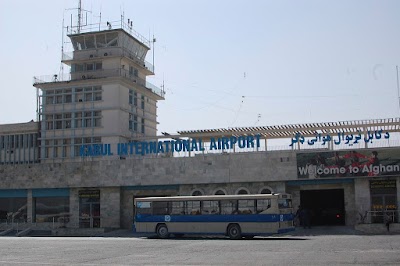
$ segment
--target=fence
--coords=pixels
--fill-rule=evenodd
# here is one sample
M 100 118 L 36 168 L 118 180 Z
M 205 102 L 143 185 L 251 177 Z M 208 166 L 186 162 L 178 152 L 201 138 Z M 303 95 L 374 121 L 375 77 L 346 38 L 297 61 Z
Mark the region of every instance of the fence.
M 399 217 L 400 211 L 396 210 L 388 210 L 386 211 L 367 211 L 364 213 L 359 213 L 360 222 L 364 224 L 382 223 L 386 222 L 385 216 L 386 217 L 388 217 L 392 223 L 398 223 L 399 221 Z

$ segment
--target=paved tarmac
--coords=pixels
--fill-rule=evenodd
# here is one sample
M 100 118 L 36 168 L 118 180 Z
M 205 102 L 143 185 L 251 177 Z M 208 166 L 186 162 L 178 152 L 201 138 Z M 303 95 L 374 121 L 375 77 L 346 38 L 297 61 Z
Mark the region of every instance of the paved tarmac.
M 365 233 L 356 230 L 352 227 L 344 226 L 317 226 L 310 229 L 305 229 L 301 227 L 297 227 L 295 231 L 290 232 L 283 235 L 277 235 L 274 237 L 285 236 L 312 236 L 335 235 L 365 235 Z M 105 233 L 99 235 L 97 236 L 110 237 L 141 237 L 152 236 L 148 234 L 136 233 L 131 230 L 121 229 L 122 230 L 117 230 Z M 393 233 L 388 233 L 391 234 Z
M 147 265 L 292 265 L 400 265 L 400 235 L 365 235 L 346 227 L 333 227 L 327 228 L 319 227 L 310 229 L 304 229 L 300 228 L 291 234 L 268 237 L 259 237 L 249 240 L 232 240 L 222 237 L 186 237 L 179 239 L 159 239 L 146 237 L 128 230 L 119 230 L 108 233 L 101 237 L 0 237 L 0 265 Z

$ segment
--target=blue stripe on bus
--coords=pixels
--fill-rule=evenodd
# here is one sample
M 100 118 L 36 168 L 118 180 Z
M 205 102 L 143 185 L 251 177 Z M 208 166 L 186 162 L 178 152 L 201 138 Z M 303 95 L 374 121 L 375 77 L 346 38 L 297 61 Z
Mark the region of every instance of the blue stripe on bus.
M 291 221 L 293 220 L 293 214 L 281 214 L 283 215 L 275 214 L 265 214 L 259 215 L 255 214 L 243 215 L 142 215 L 138 214 L 135 218 L 135 222 L 268 222 Z

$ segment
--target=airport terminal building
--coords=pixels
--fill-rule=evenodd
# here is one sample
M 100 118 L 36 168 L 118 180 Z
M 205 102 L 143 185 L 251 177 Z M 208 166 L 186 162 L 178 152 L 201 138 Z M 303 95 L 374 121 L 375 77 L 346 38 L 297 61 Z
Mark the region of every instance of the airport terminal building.
M 235 128 L 181 131 L 172 135 L 165 133 L 157 135 L 157 102 L 164 99 L 164 91 L 146 80 L 147 75 L 154 75 L 154 66 L 145 60 L 152 43 L 133 30 L 131 24 L 123 21 L 117 25 L 106 24 L 106 28 L 88 32 L 82 27 L 68 35 L 73 46 L 73 52 L 63 54 L 62 62 L 70 67 L 70 73 L 36 77 L 33 84 L 37 91 L 37 120 L 25 123 L 0 125 L 0 218 L 2 226 L 49 227 L 55 230 L 91 229 L 96 230 L 123 228 L 132 228 L 135 197 L 150 196 L 248 194 L 288 192 L 293 195 L 294 207 L 301 205 L 312 210 L 314 225 L 344 225 L 348 226 L 382 224 L 384 211 L 391 211 L 394 223 L 398 223 L 398 209 L 400 194 L 400 147 L 398 140 L 400 129 L 400 118 Z M 273 144 L 278 140 L 286 144 L 277 149 Z

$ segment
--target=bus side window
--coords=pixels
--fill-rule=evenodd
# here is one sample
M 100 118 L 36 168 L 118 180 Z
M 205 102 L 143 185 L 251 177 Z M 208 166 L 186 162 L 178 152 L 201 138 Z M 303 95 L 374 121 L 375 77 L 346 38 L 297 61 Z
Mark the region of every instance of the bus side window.
M 174 201 L 173 203 L 172 201 L 172 206 L 171 215 L 184 215 L 185 213 L 184 202 L 182 201 Z
M 240 214 L 251 214 L 255 213 L 255 200 L 251 199 L 252 200 L 238 200 L 238 210 Z
M 233 212 L 237 212 L 237 201 L 235 200 L 221 200 L 221 214 L 227 215 L 234 214 L 236 214 Z
M 219 214 L 219 202 L 217 201 L 202 201 L 202 213 L 203 215 L 214 214 Z
M 153 215 L 168 215 L 170 214 L 170 210 L 171 202 L 163 201 L 157 201 L 153 202 Z
M 263 199 L 261 200 L 257 200 L 256 202 L 257 214 L 264 212 L 270 208 L 271 208 L 271 200 L 269 199 Z
M 151 215 L 151 210 L 152 210 L 151 206 L 151 202 L 137 202 L 136 205 L 136 212 L 137 216 L 138 214 L 142 215 L 144 214 Z
M 196 215 L 200 214 L 200 201 L 187 201 L 186 204 L 186 214 L 192 215 Z

